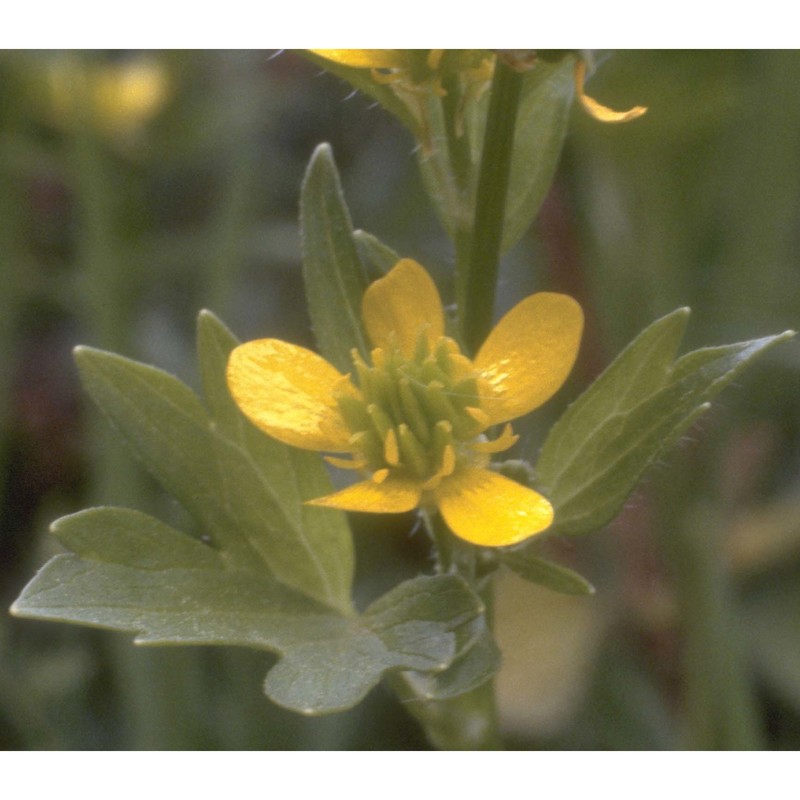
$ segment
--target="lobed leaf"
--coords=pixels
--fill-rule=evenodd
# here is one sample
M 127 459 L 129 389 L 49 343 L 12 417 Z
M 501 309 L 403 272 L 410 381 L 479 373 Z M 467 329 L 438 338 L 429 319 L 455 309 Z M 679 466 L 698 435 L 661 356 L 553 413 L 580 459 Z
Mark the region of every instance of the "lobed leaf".
M 414 692 L 408 698 L 438 701 L 449 699 L 476 689 L 494 676 L 500 668 L 501 654 L 486 621 L 485 614 L 460 627 L 456 634 L 457 648 L 458 652 L 447 669 L 440 672 L 407 672 L 402 675 Z
M 542 449 L 536 468 L 540 486 L 555 507 L 555 533 L 578 534 L 597 529 L 612 519 L 649 465 L 681 437 L 697 418 L 708 409 L 710 401 L 754 358 L 778 343 L 792 337 L 792 332 L 727 346 L 697 350 L 675 361 L 675 354 L 688 318 L 688 309 L 679 309 L 648 327 L 565 413 L 551 431 Z
M 456 653 L 456 630 L 482 613 L 482 604 L 461 579 L 454 576 L 423 577 L 400 585 L 359 617 L 342 615 L 268 576 L 231 568 L 212 548 L 140 512 L 114 508 L 96 508 L 63 518 L 54 524 L 53 532 L 74 554 L 56 556 L 37 573 L 11 609 L 16 616 L 69 622 L 136 633 L 135 643 L 146 645 L 232 645 L 265 649 L 282 657 L 267 675 L 264 690 L 276 703 L 303 713 L 324 713 L 348 708 L 358 702 L 390 670 L 445 670 Z

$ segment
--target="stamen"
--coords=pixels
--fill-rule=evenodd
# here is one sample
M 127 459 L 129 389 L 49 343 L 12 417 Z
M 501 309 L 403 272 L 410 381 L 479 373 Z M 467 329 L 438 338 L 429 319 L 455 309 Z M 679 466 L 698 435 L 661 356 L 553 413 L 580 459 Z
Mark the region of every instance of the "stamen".
M 412 389 L 408 378 L 401 378 L 398 385 L 400 399 L 402 403 L 406 418 L 414 433 L 422 443 L 427 444 L 430 440 L 430 434 L 428 422 L 426 420 L 424 412 L 417 398 Z
M 341 458 L 333 456 L 324 456 L 324 458 L 327 462 L 336 467 L 347 470 L 358 470 L 362 469 L 367 465 L 367 461 L 362 457 L 355 457 L 351 459 Z
M 497 453 L 508 449 L 518 441 L 519 436 L 513 433 L 511 425 L 507 423 L 501 433 L 495 440 L 474 442 L 469 447 L 476 452 L 485 453 Z
M 348 443 L 357 453 L 361 454 L 368 464 L 373 465 L 381 464 L 383 460 L 383 449 L 382 442 L 373 430 L 357 432 L 351 436 Z
M 443 392 L 444 388 L 444 384 L 439 381 L 434 380 L 428 385 L 425 397 L 428 407 L 431 412 L 433 417 L 442 420 L 448 420 L 451 424 L 454 423 L 457 417 L 457 413 L 452 404 Z
M 451 475 L 455 469 L 456 463 L 456 457 L 454 448 L 452 444 L 447 444 L 444 449 L 442 456 L 441 474 L 445 477 Z
M 393 426 L 390 419 L 383 409 L 374 403 L 371 403 L 366 410 L 369 415 L 375 429 L 382 441 L 384 441 L 388 432 Z
M 430 491 L 434 489 L 441 483 L 442 477 L 441 471 L 438 471 L 430 478 L 422 484 L 422 489 L 425 491 Z
M 384 457 L 387 463 L 393 466 L 399 466 L 399 453 L 397 437 L 394 429 L 390 429 L 387 433 L 384 442 Z
M 397 429 L 399 444 L 399 448 L 405 464 L 420 478 L 425 477 L 430 470 L 427 455 L 427 450 L 414 435 L 407 424 L 400 424 Z
M 348 428 L 352 431 L 364 430 L 370 427 L 371 420 L 366 410 L 364 402 L 351 396 L 342 394 L 336 397 L 337 406 Z
M 378 484 L 382 484 L 386 480 L 389 475 L 389 469 L 385 468 L 377 470 L 372 474 L 371 479 L 374 483 Z
M 434 439 L 433 444 L 433 449 L 436 454 L 437 462 L 441 462 L 444 449 L 448 446 L 452 446 L 453 442 L 453 426 L 448 420 L 440 420 L 434 427 L 433 435 Z

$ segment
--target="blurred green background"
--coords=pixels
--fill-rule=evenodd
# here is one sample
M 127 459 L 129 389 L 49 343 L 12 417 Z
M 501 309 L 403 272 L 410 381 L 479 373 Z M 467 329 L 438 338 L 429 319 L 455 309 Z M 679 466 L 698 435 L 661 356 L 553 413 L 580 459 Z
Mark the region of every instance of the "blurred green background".
M 200 308 L 211 308 L 243 339 L 270 335 L 313 347 L 301 284 L 297 205 L 303 169 L 316 143 L 331 142 L 355 224 L 429 267 L 450 299 L 453 253 L 422 191 L 410 136 L 388 114 L 293 52 L 71 52 L 0 52 L 0 599 L 5 609 L 57 546 L 46 532 L 52 519 L 95 503 L 135 506 L 179 525 L 183 511 L 145 475 L 81 393 L 70 349 L 81 342 L 164 367 L 195 387 L 194 320 Z M 502 723 L 511 747 L 552 749 L 799 748 L 800 738 L 800 353 L 792 342 L 771 352 L 730 389 L 676 450 L 650 474 L 615 523 L 589 538 L 552 542 L 557 557 L 582 571 L 599 589 L 593 598 L 568 598 L 504 577 L 497 590 L 497 630 L 506 661 L 497 683 Z M 604 126 L 575 110 L 557 178 L 534 227 L 503 261 L 498 311 L 539 288 L 568 292 L 582 302 L 589 322 L 578 366 L 567 388 L 523 429 L 522 453 L 533 458 L 549 423 L 647 323 L 681 305 L 693 308 L 686 348 L 750 339 L 800 325 L 800 53 L 784 51 L 637 51 L 602 54 L 588 93 L 611 106 L 649 105 L 649 114 L 630 125 Z M 352 712 L 308 720 L 271 706 L 259 689 L 271 656 L 245 650 L 133 648 L 127 636 L 7 617 L 0 616 L 0 747 L 7 749 L 383 749 L 427 747 L 407 712 L 381 687 Z M 360 600 L 430 567 L 429 548 L 409 517 L 398 517 L 392 533 L 376 533 L 356 519 Z

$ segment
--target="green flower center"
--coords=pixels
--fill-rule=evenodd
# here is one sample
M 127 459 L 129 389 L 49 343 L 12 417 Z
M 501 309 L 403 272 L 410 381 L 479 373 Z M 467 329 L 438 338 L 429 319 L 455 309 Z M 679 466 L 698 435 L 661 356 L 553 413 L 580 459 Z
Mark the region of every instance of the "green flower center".
M 335 398 L 342 415 L 352 434 L 350 440 L 354 453 L 354 467 L 371 471 L 374 480 L 381 482 L 390 474 L 418 480 L 427 488 L 432 488 L 462 463 L 485 463 L 487 457 L 469 447 L 489 425 L 489 419 L 481 409 L 478 378 L 471 362 L 460 351 L 457 344 L 450 338 L 442 337 L 431 347 L 424 329 L 418 337 L 413 357 L 409 359 L 395 346 L 374 349 L 371 354 L 371 365 L 366 363 L 355 350 L 352 354 L 359 392 L 353 392 L 350 382 L 335 392 Z

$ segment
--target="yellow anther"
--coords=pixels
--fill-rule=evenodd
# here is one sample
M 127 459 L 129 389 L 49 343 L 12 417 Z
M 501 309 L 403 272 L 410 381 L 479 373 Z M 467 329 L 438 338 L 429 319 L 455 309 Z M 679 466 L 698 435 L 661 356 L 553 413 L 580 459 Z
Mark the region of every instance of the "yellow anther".
M 351 459 L 341 458 L 333 456 L 324 456 L 325 460 L 332 465 L 339 468 L 347 470 L 358 470 L 363 468 L 367 465 L 367 461 L 364 459 L 359 457 L 355 457 Z
M 491 441 L 475 442 L 470 446 L 472 450 L 482 453 L 497 453 L 506 450 L 515 444 L 520 437 L 514 433 L 510 424 L 506 424 L 503 430 L 497 439 Z
M 389 469 L 383 468 L 376 471 L 372 474 L 371 479 L 374 483 L 378 484 L 382 484 L 386 480 L 389 475 Z
M 444 448 L 442 456 L 442 463 L 440 471 L 443 477 L 449 476 L 454 472 L 456 464 L 456 455 L 453 446 L 449 444 Z
M 399 466 L 399 448 L 396 434 L 394 429 L 392 427 L 387 433 L 384 440 L 384 457 L 387 463 L 393 466 Z

